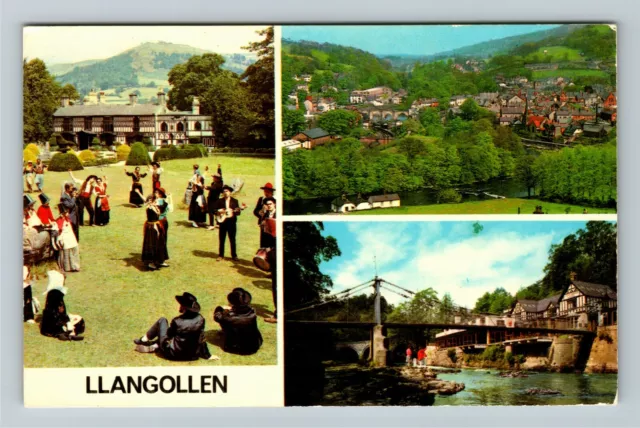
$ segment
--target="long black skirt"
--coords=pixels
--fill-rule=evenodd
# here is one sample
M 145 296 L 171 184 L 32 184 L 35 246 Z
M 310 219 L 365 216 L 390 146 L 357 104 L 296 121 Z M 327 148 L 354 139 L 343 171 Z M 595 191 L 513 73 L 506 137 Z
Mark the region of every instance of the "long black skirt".
M 102 210 L 102 208 L 98 206 L 98 202 L 99 198 L 96 198 L 95 207 L 95 215 L 94 220 L 96 225 L 106 225 L 109 223 L 110 219 L 110 211 L 108 210 L 106 211 Z
M 130 192 L 129 201 L 130 204 L 137 205 L 142 205 L 144 204 L 144 200 L 141 194 L 143 194 L 143 188 L 141 184 L 139 183 L 134 183 Z
M 142 261 L 146 263 L 152 263 L 161 264 L 169 259 L 166 237 L 166 232 L 161 222 L 145 222 L 144 229 L 144 234 L 142 256 Z
M 190 203 L 189 210 L 189 215 L 188 220 L 198 223 L 206 223 L 207 208 L 200 207 L 197 202 L 198 197 L 202 195 L 201 193 L 198 195 L 193 195 Z

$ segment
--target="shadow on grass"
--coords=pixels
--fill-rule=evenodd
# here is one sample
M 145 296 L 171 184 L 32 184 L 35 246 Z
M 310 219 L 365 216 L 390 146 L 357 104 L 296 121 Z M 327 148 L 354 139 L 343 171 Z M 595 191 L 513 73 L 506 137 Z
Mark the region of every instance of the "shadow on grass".
M 207 343 L 218 348 L 222 351 L 224 344 L 224 333 L 220 330 L 210 330 L 205 332 L 205 339 Z
M 251 304 L 255 311 L 258 316 L 264 318 L 271 317 L 275 314 L 272 310 L 267 308 L 266 305 L 260 304 Z
M 174 222 L 177 226 L 181 226 L 193 229 L 197 229 L 192 226 L 192 222 L 187 220 L 183 220 Z M 207 226 L 209 225 L 203 226 L 206 223 L 199 223 L 199 229 L 203 229 L 204 231 L 208 231 Z
M 261 270 L 257 269 L 254 265 L 252 261 L 240 260 L 232 261 L 233 266 L 237 271 L 237 272 L 243 276 L 253 278 L 270 278 L 270 274 Z
M 217 253 L 209 251 L 195 250 L 193 250 L 192 253 L 194 256 L 198 257 L 214 259 L 217 258 Z
M 272 288 L 272 284 L 271 280 L 254 280 L 252 282 L 255 287 L 262 289 L 271 290 Z
M 145 272 L 150 271 L 141 260 L 141 253 L 130 253 L 130 257 L 119 259 L 111 259 L 114 260 L 120 260 L 126 263 L 126 267 L 134 267 L 140 271 Z

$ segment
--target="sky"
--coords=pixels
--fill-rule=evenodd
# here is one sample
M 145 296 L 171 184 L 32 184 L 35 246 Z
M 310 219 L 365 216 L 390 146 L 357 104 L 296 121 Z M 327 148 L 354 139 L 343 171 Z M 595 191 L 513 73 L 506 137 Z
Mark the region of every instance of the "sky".
M 282 30 L 283 38 L 295 41 L 303 40 L 314 41 L 322 43 L 326 42 L 358 48 L 377 55 L 429 55 L 454 49 L 490 40 L 550 29 L 560 25 L 556 24 L 532 25 L 534 24 L 512 25 L 493 24 L 495 25 L 430 25 L 342 26 L 285 26 Z
M 473 233 L 473 221 L 415 222 L 333 222 L 325 221 L 323 234 L 333 236 L 337 239 L 342 255 L 320 265 L 321 272 L 331 276 L 334 284 L 331 294 L 375 278 L 377 264 L 378 276 L 392 283 L 415 292 L 431 287 L 438 293 L 439 299 L 448 291 L 456 305 L 473 308 L 477 299 L 485 293 L 501 286 L 513 295 L 521 287 L 530 285 L 543 277 L 551 245 L 559 243 L 568 235 L 586 226 L 586 221 L 484 221 L 479 223 L 484 227 L 478 234 Z M 396 304 L 406 299 L 383 289 L 383 296 L 391 303 Z
M 229 53 L 247 53 L 240 48 L 250 42 L 262 40 L 255 32 L 263 28 L 254 26 L 58 26 L 56 27 L 25 27 L 23 33 L 23 57 L 31 59 L 40 58 L 48 64 L 67 63 L 93 59 L 105 59 L 146 42 L 154 42 L 161 41 L 178 44 L 182 44 L 222 54 Z

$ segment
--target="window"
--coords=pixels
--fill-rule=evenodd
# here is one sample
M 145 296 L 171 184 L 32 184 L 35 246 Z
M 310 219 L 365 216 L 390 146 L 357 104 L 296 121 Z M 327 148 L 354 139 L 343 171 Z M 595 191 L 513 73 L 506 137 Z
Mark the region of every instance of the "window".
M 63 131 L 68 132 L 73 132 L 72 118 L 64 118 L 63 121 Z
M 166 122 L 162 122 L 161 127 L 160 125 L 160 130 L 163 132 L 167 132 L 168 130 L 168 126 Z
M 133 132 L 139 132 L 140 130 L 140 118 L 136 116 L 133 120 Z
M 103 120 L 103 132 L 114 132 L 113 119 L 112 117 L 105 117 Z
M 84 120 L 84 129 L 90 131 L 92 128 L 92 118 L 90 117 L 85 117 Z
M 178 132 L 184 132 L 184 124 L 181 122 L 180 121 L 177 125 L 176 130 Z
M 202 126 L 200 122 L 198 121 L 196 121 L 194 127 L 194 128 L 196 131 L 200 131 L 202 130 Z

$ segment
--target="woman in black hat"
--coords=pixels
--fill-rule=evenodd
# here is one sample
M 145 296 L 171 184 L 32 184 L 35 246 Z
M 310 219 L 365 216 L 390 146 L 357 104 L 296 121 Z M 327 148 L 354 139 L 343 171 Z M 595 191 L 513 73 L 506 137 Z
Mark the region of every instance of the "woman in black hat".
M 160 176 L 163 171 L 163 169 L 161 168 L 159 163 L 155 161 L 151 163 L 152 181 L 152 190 L 156 190 L 154 189 L 161 187 L 160 178 Z
M 172 360 L 187 361 L 201 358 L 215 360 L 220 359 L 210 354 L 204 335 L 205 319 L 199 314 L 200 306 L 196 297 L 185 291 L 183 295 L 175 296 L 176 301 L 180 304 L 179 311 L 181 315 L 173 319 L 170 325 L 165 317 L 159 318 L 151 327 L 145 335 L 138 339 L 134 339 L 135 348 L 137 352 L 150 353 L 160 350 L 165 358 Z
M 221 166 L 219 163 L 218 166 L 217 173 L 213 174 L 212 177 L 213 180 L 210 186 L 205 187 L 209 191 L 207 199 L 207 205 L 209 216 L 209 225 L 208 230 L 212 230 L 215 228 L 215 224 L 214 220 L 216 215 L 216 205 L 217 201 L 222 193 L 222 189 L 224 185 L 222 174 Z
M 170 266 L 165 262 L 169 259 L 167 248 L 166 230 L 164 224 L 160 221 L 161 209 L 156 202 L 156 194 L 148 196 L 145 206 L 147 219 L 144 225 L 143 245 L 142 254 L 142 261 L 151 270 L 155 270 L 160 268 Z
M 136 166 L 133 173 L 128 172 L 126 168 L 124 170 L 126 175 L 132 177 L 132 185 L 130 189 L 129 199 L 129 203 L 136 206 L 136 207 L 140 207 L 144 204 L 143 187 L 140 181 L 142 178 L 146 177 L 147 173 L 140 174 L 140 168 Z
M 255 311 L 250 305 L 252 297 L 250 293 L 241 288 L 235 288 L 232 292 L 228 294 L 227 299 L 231 307 L 226 309 L 219 306 L 214 310 L 214 320 L 219 323 L 223 331 L 224 337 L 224 351 L 242 355 L 248 355 L 256 353 L 263 343 L 263 339 L 257 327 L 257 319 Z
M 198 165 L 194 165 L 194 174 L 190 181 L 191 189 L 192 193 L 189 208 L 188 220 L 191 221 L 193 227 L 197 228 L 198 227 L 206 222 L 206 217 L 207 213 L 206 209 L 204 196 L 205 180 L 203 176 L 198 171 Z

